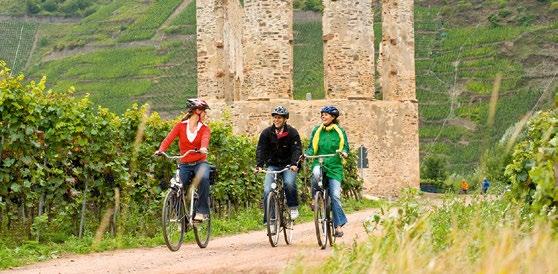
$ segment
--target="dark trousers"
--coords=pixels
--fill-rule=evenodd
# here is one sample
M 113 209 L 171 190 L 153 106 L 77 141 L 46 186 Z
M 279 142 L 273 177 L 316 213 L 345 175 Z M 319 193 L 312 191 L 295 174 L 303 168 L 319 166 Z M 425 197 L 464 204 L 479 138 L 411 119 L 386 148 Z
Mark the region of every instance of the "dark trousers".
M 179 175 L 184 188 L 184 190 L 188 190 L 189 184 L 191 183 L 191 179 L 196 175 L 201 176 L 198 188 L 199 202 L 198 208 L 197 212 L 204 214 L 208 214 L 209 212 L 208 197 L 209 199 L 209 187 L 210 183 L 209 180 L 210 168 L 207 162 L 201 162 L 194 164 L 180 164 L 180 170 Z

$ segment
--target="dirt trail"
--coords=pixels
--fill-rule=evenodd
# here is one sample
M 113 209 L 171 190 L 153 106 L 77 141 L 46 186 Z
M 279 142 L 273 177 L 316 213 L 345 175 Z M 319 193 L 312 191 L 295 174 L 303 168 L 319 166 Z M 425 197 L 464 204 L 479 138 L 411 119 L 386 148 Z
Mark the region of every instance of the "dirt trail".
M 316 242 L 314 223 L 295 224 L 294 242 L 291 246 L 286 245 L 282 237 L 277 248 L 271 248 L 264 230 L 237 235 L 212 239 L 206 249 L 200 249 L 195 243 L 182 246 L 178 252 L 170 252 L 165 246 L 115 251 L 85 255 L 73 255 L 49 261 L 10 270 L 4 273 L 119 273 L 123 272 L 146 273 L 229 273 L 233 272 L 272 273 L 279 272 L 291 263 L 301 260 L 307 265 L 314 265 L 320 263 L 332 253 L 332 249 L 320 250 Z M 338 239 L 338 244 L 352 244 L 354 240 L 361 241 L 367 238 L 362 223 L 374 213 L 374 208 L 348 215 L 349 222 L 344 229 L 345 237 Z

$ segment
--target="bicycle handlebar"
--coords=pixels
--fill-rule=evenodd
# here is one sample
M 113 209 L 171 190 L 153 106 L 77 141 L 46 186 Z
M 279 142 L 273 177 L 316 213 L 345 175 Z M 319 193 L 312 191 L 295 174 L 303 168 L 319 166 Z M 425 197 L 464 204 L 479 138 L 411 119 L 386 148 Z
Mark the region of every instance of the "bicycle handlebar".
M 305 153 L 304 157 L 309 159 L 320 158 L 324 158 L 337 156 L 339 154 L 331 154 L 315 155 L 306 155 Z
M 193 149 L 195 150 L 189 150 L 184 153 L 185 154 L 179 155 L 171 155 L 173 156 L 166 154 L 168 153 L 162 152 L 159 154 L 162 155 L 169 159 L 180 159 L 190 154 L 191 153 L 204 153 L 197 149 Z M 156 153 L 155 155 L 157 155 Z
M 263 169 L 259 170 L 258 169 L 254 169 L 255 172 L 258 173 L 274 174 L 278 174 L 288 170 L 290 169 L 290 166 L 287 166 L 281 170 L 277 171 L 271 171 Z
M 335 154 L 329 154 L 315 155 L 311 155 L 303 154 L 303 157 L 308 159 L 323 158 L 338 156 L 342 156 L 343 151 L 337 150 Z

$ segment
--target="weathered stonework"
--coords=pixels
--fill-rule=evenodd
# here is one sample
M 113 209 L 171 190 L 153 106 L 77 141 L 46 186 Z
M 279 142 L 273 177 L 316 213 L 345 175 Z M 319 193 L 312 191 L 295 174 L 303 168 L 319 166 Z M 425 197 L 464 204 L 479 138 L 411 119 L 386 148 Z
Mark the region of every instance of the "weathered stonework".
M 419 186 L 419 163 L 418 106 L 415 93 L 413 13 L 413 0 L 383 0 L 383 33 L 378 68 L 383 94 L 383 101 L 373 101 L 374 87 L 374 60 L 372 0 L 324 0 L 323 28 L 324 52 L 324 85 L 326 89 L 326 100 L 302 101 L 293 100 L 292 4 L 292 0 L 246 0 L 243 9 L 237 0 L 197 0 L 198 40 L 198 96 L 208 100 L 211 106 L 210 119 L 218 119 L 228 112 L 233 117 L 235 132 L 257 136 L 263 129 L 271 124 L 270 112 L 275 105 L 285 105 L 291 112 L 289 123 L 297 128 L 303 137 L 308 138 L 313 127 L 320 123 L 319 111 L 323 105 L 337 105 L 341 111 L 340 122 L 347 132 L 351 148 L 356 148 L 362 145 L 368 148 L 369 168 L 363 169 L 364 194 L 385 196 L 397 196 L 402 188 Z
M 223 99 L 227 101 L 232 101 L 235 97 L 239 97 L 240 89 L 243 77 L 242 72 L 242 50 L 243 10 L 238 0 L 197 0 L 197 61 L 198 83 L 198 96 L 210 99 Z
M 243 50 L 242 41 L 244 18 L 244 12 L 243 8 L 238 0 L 223 0 L 225 4 L 223 31 L 225 70 L 226 79 L 225 82 L 225 100 L 229 101 L 234 100 L 240 100 L 240 95 L 241 87 L 244 80 L 243 71 Z
M 241 95 L 242 99 L 249 100 L 266 98 L 273 99 L 282 98 L 293 99 L 293 36 L 292 32 L 293 24 L 293 17 L 292 0 L 245 0 L 244 5 L 245 19 L 243 43 L 244 47 L 244 81 Z
M 326 98 L 346 99 L 351 98 L 364 98 L 369 99 L 373 98 L 374 90 L 374 40 L 373 21 L 372 0 L 347 1 L 343 0 L 323 0 L 324 8 L 322 21 L 323 25 L 324 55 L 324 79 Z
M 418 104 L 414 102 L 359 100 L 335 100 L 315 100 L 311 101 L 289 100 L 273 100 L 264 102 L 244 101 L 236 101 L 231 105 L 227 105 L 221 102 L 211 102 L 212 110 L 210 114 L 211 119 L 219 119 L 223 113 L 229 112 L 235 124 L 235 133 L 258 136 L 260 132 L 271 124 L 271 110 L 277 105 L 286 106 L 290 112 L 288 123 L 296 127 L 303 138 L 309 138 L 312 128 L 320 123 L 319 112 L 322 107 L 327 104 L 335 105 L 341 110 L 340 123 L 347 133 L 351 149 L 364 145 L 368 150 L 369 168 L 364 169 L 364 193 L 383 196 L 397 196 L 402 188 L 409 187 L 419 188 L 419 165 Z
M 416 100 L 415 67 L 414 52 L 415 48 L 414 35 L 413 1 L 407 0 L 382 0 L 382 38 L 380 54 L 380 60 L 381 66 L 380 70 L 382 91 L 384 100 Z
M 196 14 L 197 22 L 197 68 L 198 96 L 209 99 L 225 99 L 224 78 L 218 75 L 224 71 L 223 49 L 219 48 L 218 41 L 223 41 L 223 12 L 221 0 L 197 0 Z

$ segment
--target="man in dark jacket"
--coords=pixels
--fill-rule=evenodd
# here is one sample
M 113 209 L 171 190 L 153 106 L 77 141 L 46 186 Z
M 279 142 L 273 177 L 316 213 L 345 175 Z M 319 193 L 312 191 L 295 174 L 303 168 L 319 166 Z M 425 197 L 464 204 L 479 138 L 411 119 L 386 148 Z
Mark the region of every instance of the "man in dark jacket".
M 263 130 L 259 138 L 256 154 L 257 162 L 257 168 L 262 169 L 267 166 L 267 170 L 274 171 L 281 170 L 290 164 L 290 169 L 282 173 L 286 196 L 287 204 L 290 209 L 290 214 L 292 219 L 296 219 L 299 215 L 296 183 L 296 177 L 298 170 L 298 161 L 302 153 L 301 142 L 299 134 L 297 130 L 286 123 L 289 116 L 288 110 L 282 106 L 276 106 L 271 114 L 273 118 L 273 124 L 269 127 Z M 271 185 L 273 181 L 273 174 L 267 174 L 264 181 L 264 206 L 266 197 L 271 190 Z M 267 217 L 264 216 L 264 223 Z

